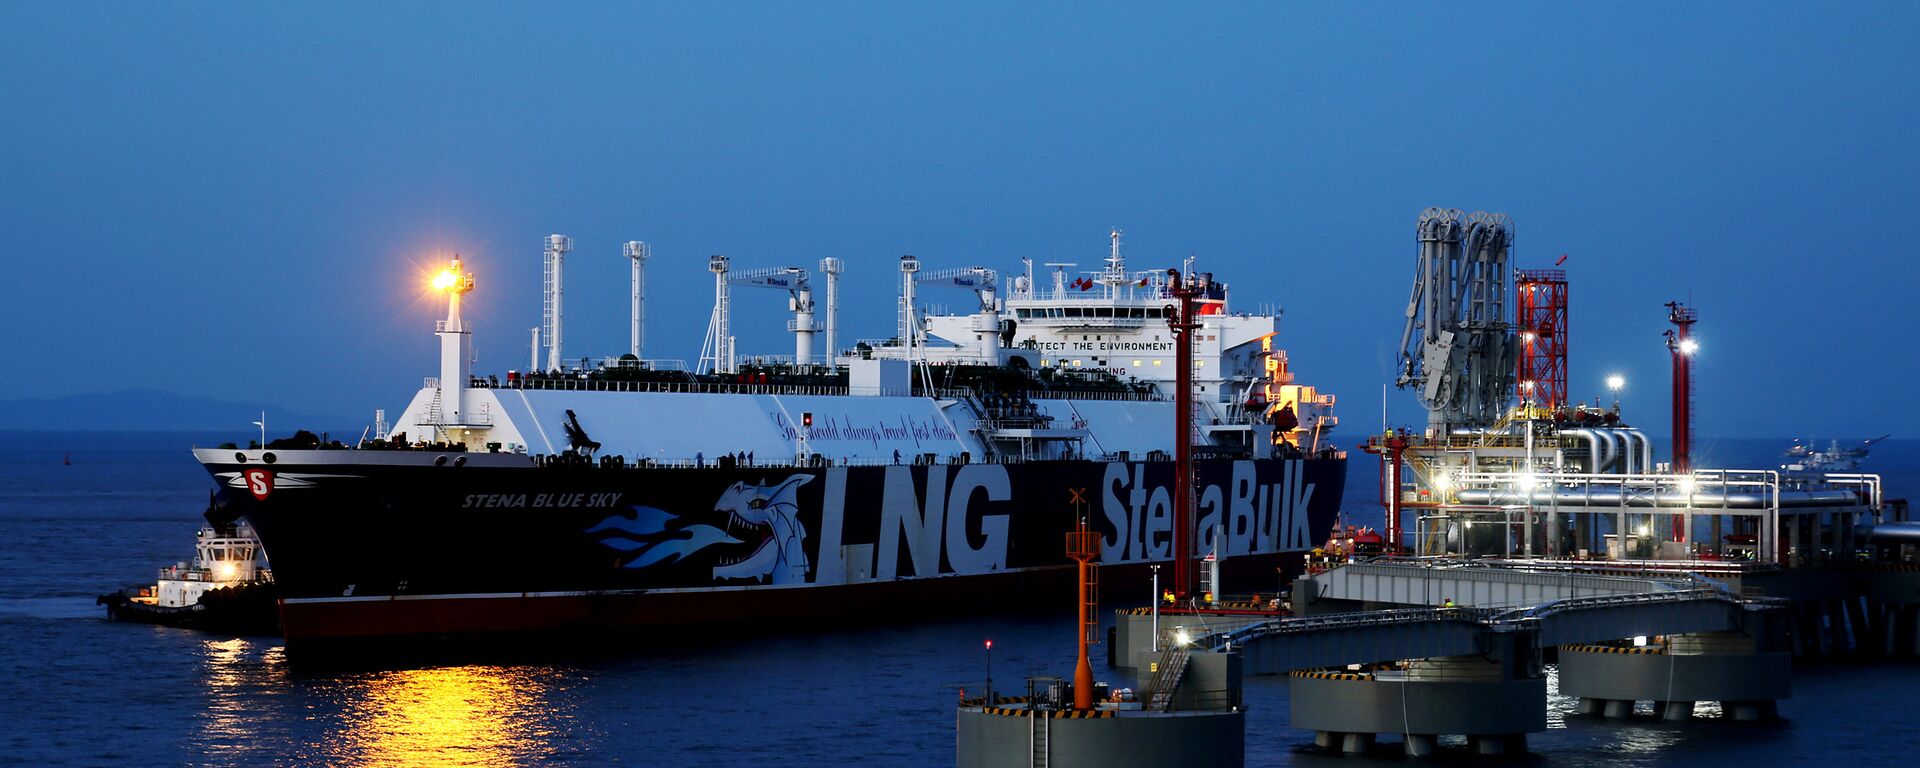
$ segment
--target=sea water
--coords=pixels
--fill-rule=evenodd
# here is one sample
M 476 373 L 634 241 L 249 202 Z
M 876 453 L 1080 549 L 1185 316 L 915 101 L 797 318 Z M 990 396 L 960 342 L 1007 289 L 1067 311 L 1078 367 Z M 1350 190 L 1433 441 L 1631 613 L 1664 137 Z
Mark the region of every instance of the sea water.
M 538 663 L 487 661 L 321 672 L 288 667 L 278 641 L 108 622 L 94 596 L 152 578 L 155 568 L 187 558 L 211 484 L 186 450 L 246 436 L 179 433 L 0 433 L 0 765 L 812 765 L 951 766 L 956 699 L 980 694 L 990 668 L 998 691 L 1023 690 L 1025 676 L 1069 672 L 1074 632 L 1068 610 L 1059 619 L 995 618 L 798 633 L 746 626 L 671 630 L 633 649 L 578 654 L 560 647 Z M 1573 766 L 1692 765 L 1795 766 L 1816 762 L 1832 766 L 1911 765 L 1920 747 L 1911 712 L 1920 699 L 1920 663 L 1822 663 L 1800 665 L 1779 723 L 1747 724 L 1711 718 L 1671 725 L 1644 718 L 1622 723 L 1570 716 L 1574 701 L 1551 696 L 1548 732 L 1531 735 L 1526 763 Z M 1246 682 L 1248 766 L 1402 764 L 1397 754 L 1355 760 L 1319 755 L 1310 748 L 1312 733 L 1289 729 L 1286 677 L 1254 677 Z M 1892 497 L 1920 490 L 1920 441 L 1892 441 L 1876 447 L 1866 469 L 1884 474 Z M 1771 468 L 1788 440 L 1708 440 L 1695 449 L 1701 465 Z M 1345 507 L 1354 521 L 1377 522 L 1377 460 L 1355 451 Z M 1456 746 L 1440 762 L 1475 761 Z M 1096 665 L 1097 676 L 1124 685 L 1132 682 Z

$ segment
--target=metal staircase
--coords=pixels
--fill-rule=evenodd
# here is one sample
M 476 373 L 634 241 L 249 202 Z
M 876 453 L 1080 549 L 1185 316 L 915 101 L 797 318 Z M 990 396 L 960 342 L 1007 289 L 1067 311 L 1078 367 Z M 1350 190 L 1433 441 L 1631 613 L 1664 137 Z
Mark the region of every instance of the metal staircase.
M 1169 643 L 1161 654 L 1150 690 L 1147 708 L 1152 711 L 1171 711 L 1172 699 L 1186 671 L 1190 657 L 1188 648 L 1178 644 Z

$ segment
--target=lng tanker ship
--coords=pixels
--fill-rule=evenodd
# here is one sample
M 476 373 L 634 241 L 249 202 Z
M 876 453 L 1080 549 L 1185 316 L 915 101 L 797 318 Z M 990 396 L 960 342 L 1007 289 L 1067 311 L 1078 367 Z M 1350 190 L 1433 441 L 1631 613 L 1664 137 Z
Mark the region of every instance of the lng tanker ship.
M 1172 561 L 1176 545 L 1217 560 L 1226 590 L 1274 591 L 1280 574 L 1332 526 L 1343 490 L 1346 455 L 1330 445 L 1333 398 L 1295 381 L 1277 341 L 1278 317 L 1230 312 L 1225 284 L 1191 271 L 1127 271 L 1116 231 L 1104 268 L 1079 273 L 1063 263 L 1005 278 L 982 267 L 922 273 L 918 259 L 903 256 L 896 336 L 844 345 L 836 339 L 839 259 L 824 260 L 826 327 L 816 324 L 811 274 L 801 267 L 735 272 L 725 256 L 711 257 L 716 305 L 697 367 L 640 355 L 644 245 L 633 242 L 634 344 L 628 355 L 596 361 L 562 359 L 561 267 L 570 239 L 547 238 L 544 313 L 531 370 L 476 376 L 461 299 L 475 284 L 457 257 L 432 283 L 447 298 L 438 377 L 426 380 L 400 418 L 352 446 L 307 439 L 194 451 L 220 487 L 216 517 L 248 519 L 274 566 L 288 647 L 354 639 L 600 629 L 743 620 L 817 620 L 1009 609 L 1074 578 L 1062 545 L 1079 509 L 1101 536 L 1100 560 L 1110 588 L 1146 580 L 1147 566 Z M 733 287 L 786 291 L 796 354 L 776 359 L 735 356 L 729 318 Z M 1176 444 L 1191 443 L 1193 531 L 1176 538 Z M 1190 431 L 1177 431 L 1176 328 L 1192 343 Z M 971 292 L 978 311 L 946 315 L 922 310 L 916 292 L 937 287 Z M 1189 304 L 1184 325 L 1173 293 L 1180 284 Z M 813 335 L 825 330 L 827 355 L 812 354 Z

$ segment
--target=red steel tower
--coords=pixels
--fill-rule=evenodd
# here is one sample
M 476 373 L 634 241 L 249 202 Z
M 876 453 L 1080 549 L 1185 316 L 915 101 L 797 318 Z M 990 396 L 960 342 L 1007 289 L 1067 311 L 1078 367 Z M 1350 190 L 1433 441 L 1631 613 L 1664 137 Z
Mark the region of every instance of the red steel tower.
M 1179 271 L 1169 269 L 1168 295 L 1178 300 L 1178 307 L 1169 307 L 1167 322 L 1176 342 L 1175 493 L 1173 544 L 1173 590 L 1178 599 L 1185 600 L 1191 595 L 1196 563 L 1192 559 L 1194 529 L 1197 510 L 1192 457 L 1194 431 L 1193 414 L 1193 333 L 1201 327 L 1195 313 L 1195 299 L 1203 293 L 1207 278 L 1191 274 L 1183 277 Z
M 1665 333 L 1672 360 L 1672 417 L 1673 471 L 1677 473 L 1691 472 L 1690 447 L 1692 392 L 1690 376 L 1691 360 L 1697 349 L 1697 342 L 1691 338 L 1691 326 L 1697 322 L 1697 311 L 1679 302 L 1668 302 L 1669 320 L 1675 327 Z
M 1518 360 L 1516 386 L 1519 398 L 1552 411 L 1568 404 L 1568 285 L 1564 270 L 1519 270 L 1516 274 L 1516 327 L 1520 335 L 1520 351 Z

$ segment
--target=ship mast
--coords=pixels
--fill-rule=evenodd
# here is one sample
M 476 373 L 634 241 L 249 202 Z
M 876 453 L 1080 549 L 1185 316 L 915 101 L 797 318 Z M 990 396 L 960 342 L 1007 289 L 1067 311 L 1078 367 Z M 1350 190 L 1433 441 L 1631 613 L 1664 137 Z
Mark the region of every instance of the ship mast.
M 715 254 L 709 258 L 709 271 L 715 275 L 715 294 L 714 307 L 699 363 L 699 372 L 704 373 L 732 373 L 734 369 L 730 326 L 729 259 L 726 255 Z
M 838 279 L 844 268 L 843 261 L 835 256 L 821 259 L 819 267 L 826 276 L 825 363 L 829 366 L 834 365 L 837 354 L 838 308 L 839 304 L 838 289 Z
M 915 316 L 914 308 L 916 275 L 920 267 L 919 261 L 912 254 L 901 256 L 900 263 L 900 270 L 902 277 L 898 324 L 899 342 L 906 351 L 906 357 L 910 362 L 917 359 L 916 350 L 919 335 L 919 324 Z
M 640 241 L 628 241 L 623 248 L 623 253 L 631 261 L 631 335 L 630 352 L 637 360 L 643 359 L 644 323 L 644 298 L 645 280 L 644 263 L 650 256 L 650 246 Z
M 571 239 L 565 235 L 553 234 L 547 237 L 543 258 L 543 326 L 544 344 L 547 350 L 547 369 L 553 371 L 561 370 L 563 363 L 562 341 L 563 319 L 563 296 L 562 267 L 564 255 L 572 249 Z
M 443 412 L 439 422 L 448 425 L 465 425 L 464 396 L 470 375 L 471 357 L 471 332 L 465 329 L 461 311 L 462 296 L 474 288 L 474 278 L 464 272 L 460 257 L 456 254 L 452 259 L 450 267 L 436 275 L 431 282 L 434 288 L 446 294 L 448 298 L 448 313 L 446 319 L 436 323 L 436 332 L 441 342 L 441 360 L 438 398 Z

